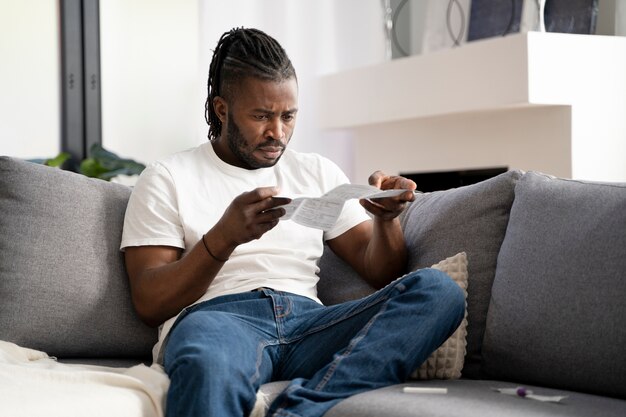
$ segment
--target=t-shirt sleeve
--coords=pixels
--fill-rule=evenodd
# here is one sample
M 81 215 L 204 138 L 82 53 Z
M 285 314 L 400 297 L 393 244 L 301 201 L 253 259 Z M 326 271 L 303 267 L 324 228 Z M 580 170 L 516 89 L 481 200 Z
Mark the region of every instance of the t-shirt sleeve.
M 372 219 L 367 212 L 360 204 L 357 199 L 351 199 L 346 202 L 338 219 L 333 228 L 324 233 L 324 240 L 328 240 L 336 238 L 358 224 Z M 324 160 L 326 165 L 324 168 L 325 173 L 329 174 L 328 191 L 337 186 L 350 182 L 348 178 L 338 166 L 329 160 Z
M 184 231 L 180 220 L 175 183 L 167 169 L 159 163 L 153 163 L 143 171 L 132 192 L 126 210 L 121 245 L 121 249 L 131 246 L 170 246 L 184 249 Z

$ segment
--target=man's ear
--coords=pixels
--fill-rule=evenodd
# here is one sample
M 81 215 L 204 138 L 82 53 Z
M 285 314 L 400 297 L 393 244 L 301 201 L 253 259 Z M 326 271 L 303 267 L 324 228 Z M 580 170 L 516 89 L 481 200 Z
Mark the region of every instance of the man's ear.
M 226 123 L 227 119 L 228 111 L 228 105 L 226 101 L 221 97 L 220 96 L 216 96 L 213 100 L 213 106 L 216 114 L 222 123 Z

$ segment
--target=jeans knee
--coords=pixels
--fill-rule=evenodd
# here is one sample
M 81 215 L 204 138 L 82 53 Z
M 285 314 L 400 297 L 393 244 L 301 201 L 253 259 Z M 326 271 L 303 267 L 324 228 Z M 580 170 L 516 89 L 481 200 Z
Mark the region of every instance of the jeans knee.
M 228 363 L 221 356 L 230 351 L 227 340 L 223 339 L 234 330 L 228 328 L 228 320 L 219 313 L 199 314 L 191 313 L 178 323 L 170 333 L 165 349 L 164 363 L 166 370 L 180 366 L 194 369 L 199 373 L 207 372 L 222 364 Z
M 408 275 L 406 285 L 409 289 L 413 289 L 418 294 L 425 295 L 432 305 L 432 312 L 440 311 L 447 316 L 457 317 L 459 322 L 464 316 L 466 304 L 465 293 L 463 289 L 445 272 L 432 268 L 428 268 L 420 270 Z
M 214 411 L 208 415 L 248 415 L 254 405 L 256 391 L 258 384 L 253 379 L 256 369 L 254 341 L 230 314 L 212 311 L 194 311 L 183 318 L 172 330 L 165 347 L 164 364 L 165 370 L 170 378 L 170 388 L 168 394 L 168 415 L 205 415 L 209 407 Z M 171 403 L 173 411 L 169 412 Z M 190 411 L 185 413 L 179 410 Z
M 459 324 L 465 314 L 466 302 L 465 292 L 457 282 L 456 282 L 447 274 L 441 271 L 434 269 L 429 269 L 432 271 L 438 276 L 438 286 L 437 297 L 443 305 L 445 305 L 449 315 L 455 317 L 455 321 Z

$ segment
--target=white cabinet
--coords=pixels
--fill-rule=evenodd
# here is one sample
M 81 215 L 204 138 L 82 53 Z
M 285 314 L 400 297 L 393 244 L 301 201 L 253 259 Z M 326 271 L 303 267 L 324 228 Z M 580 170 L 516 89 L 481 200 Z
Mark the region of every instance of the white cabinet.
M 531 32 L 473 42 L 458 48 L 395 60 L 383 64 L 325 76 L 319 80 L 320 123 L 324 129 L 344 131 L 354 137 L 354 178 L 365 178 L 376 168 L 390 173 L 415 172 L 507 166 L 524 170 L 536 170 L 563 177 L 594 180 L 626 181 L 626 37 L 614 37 Z

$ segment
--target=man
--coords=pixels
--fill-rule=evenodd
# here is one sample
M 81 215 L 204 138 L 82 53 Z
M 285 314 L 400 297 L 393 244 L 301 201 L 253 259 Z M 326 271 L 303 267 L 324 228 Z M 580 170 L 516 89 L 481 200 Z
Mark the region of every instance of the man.
M 216 47 L 210 67 L 206 112 L 210 142 L 151 165 L 142 174 L 129 201 L 122 240 L 135 308 L 146 324 L 162 325 L 154 360 L 163 364 L 171 380 L 167 401 L 167 416 L 246 416 L 252 411 L 259 385 L 272 380 L 292 380 L 289 386 L 269 407 L 268 416 L 320 416 L 340 400 L 357 393 L 402 381 L 458 327 L 464 312 L 464 299 L 458 286 L 443 273 L 426 269 L 394 280 L 404 272 L 407 254 L 398 216 L 413 196 L 415 184 L 405 178 L 374 173 L 368 181 L 381 189 L 407 189 L 399 197 L 347 202 L 336 224 L 327 232 L 280 220 L 290 199 L 282 196 L 321 195 L 348 180 L 335 164 L 317 155 L 299 153 L 286 149 L 294 129 L 298 109 L 296 72 L 282 47 L 269 35 L 254 29 L 235 29 L 224 34 Z M 322 306 L 316 296 L 317 264 L 325 243 L 373 285 L 383 289 L 365 299 L 328 307 Z

